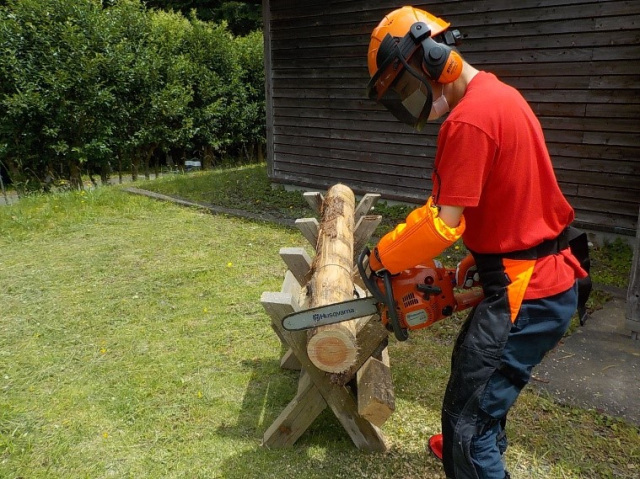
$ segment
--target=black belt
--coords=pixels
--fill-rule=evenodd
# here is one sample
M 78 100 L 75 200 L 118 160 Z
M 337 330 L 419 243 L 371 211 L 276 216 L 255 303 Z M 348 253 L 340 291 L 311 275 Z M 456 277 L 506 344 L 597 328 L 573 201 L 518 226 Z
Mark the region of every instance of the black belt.
M 527 249 L 504 253 L 490 254 L 471 252 L 476 260 L 477 265 L 479 258 L 481 262 L 489 261 L 489 262 L 504 258 L 518 260 L 533 260 L 556 254 L 569 247 L 570 235 L 568 226 L 555 238 L 543 241 L 542 243 Z
M 505 253 L 491 254 L 478 253 L 471 251 L 476 263 L 485 295 L 489 296 L 502 287 L 506 287 L 511 281 L 505 273 L 502 259 L 527 260 L 534 260 L 558 253 L 570 247 L 573 255 L 578 259 L 583 269 L 589 274 L 590 263 L 587 234 L 572 226 L 568 226 L 555 238 L 548 240 L 528 249 Z M 589 276 L 578 280 L 578 309 L 581 325 L 587 320 L 586 302 L 591 291 L 591 278 Z

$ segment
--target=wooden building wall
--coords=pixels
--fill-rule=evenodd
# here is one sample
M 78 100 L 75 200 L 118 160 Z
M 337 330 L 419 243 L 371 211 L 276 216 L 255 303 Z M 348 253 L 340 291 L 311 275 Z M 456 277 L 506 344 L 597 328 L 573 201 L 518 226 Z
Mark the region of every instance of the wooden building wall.
M 448 20 L 466 36 L 460 50 L 467 61 L 482 70 L 494 72 L 504 81 L 518 88 L 539 115 L 560 185 L 576 211 L 577 222 L 589 229 L 635 236 L 640 194 L 640 1 L 528 0 L 427 1 L 414 4 Z M 386 198 L 422 203 L 431 190 L 431 176 L 438 125 L 430 125 L 419 134 L 395 120 L 388 112 L 367 99 L 365 89 L 368 79 L 366 56 L 370 32 L 386 13 L 404 4 L 398 1 L 290 0 L 264 0 L 265 50 L 267 81 L 267 131 L 269 176 L 275 182 L 321 189 L 342 181 L 358 192 L 379 192 Z

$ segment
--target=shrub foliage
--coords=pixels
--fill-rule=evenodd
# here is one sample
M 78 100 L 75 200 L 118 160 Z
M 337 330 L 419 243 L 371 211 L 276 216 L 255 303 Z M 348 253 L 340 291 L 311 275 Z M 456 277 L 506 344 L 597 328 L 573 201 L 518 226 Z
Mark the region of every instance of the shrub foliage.
M 104 182 L 113 171 L 131 170 L 134 177 L 142 170 L 149 176 L 150 166 L 167 163 L 171 168 L 197 156 L 203 167 L 211 166 L 226 155 L 256 155 L 264 141 L 263 42 L 259 31 L 241 37 L 232 35 L 225 23 L 204 22 L 192 15 L 149 9 L 139 0 L 9 0 L 0 10 L 0 166 L 18 189 L 46 189 L 61 181 L 80 188 L 82 173 L 100 174 Z

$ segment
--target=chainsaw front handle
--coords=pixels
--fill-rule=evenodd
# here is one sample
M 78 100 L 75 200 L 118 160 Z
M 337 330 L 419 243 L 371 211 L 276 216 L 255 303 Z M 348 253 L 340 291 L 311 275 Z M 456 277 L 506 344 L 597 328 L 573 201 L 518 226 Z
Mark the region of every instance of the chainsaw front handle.
M 368 276 L 363 260 L 368 259 L 371 253 L 368 247 L 365 247 L 359 256 L 357 261 L 358 267 L 361 277 L 367 288 L 371 293 L 375 299 L 386 306 L 387 314 L 395 336 L 398 341 L 406 341 L 409 335 L 407 329 L 401 327 L 397 313 L 395 299 L 393 295 L 393 291 L 391 279 L 392 274 L 385 270 L 381 272 L 385 293 L 383 294 L 374 278 L 375 274 L 372 270 Z
M 379 288 L 374 278 L 373 279 L 374 274 L 372 270 L 371 275 L 367 274 L 364 262 L 368 259 L 371 253 L 368 247 L 365 247 L 360 254 L 358 258 L 357 264 L 360 275 L 364 283 L 367 288 L 371 293 L 376 300 L 386 305 L 386 299 L 382 292 Z
M 397 313 L 395 300 L 393 294 L 391 279 L 391 274 L 387 271 L 383 271 L 383 280 L 385 285 L 386 299 L 385 303 L 387 307 L 387 313 L 395 336 L 398 341 L 406 341 L 409 337 L 407 329 L 401 327 Z

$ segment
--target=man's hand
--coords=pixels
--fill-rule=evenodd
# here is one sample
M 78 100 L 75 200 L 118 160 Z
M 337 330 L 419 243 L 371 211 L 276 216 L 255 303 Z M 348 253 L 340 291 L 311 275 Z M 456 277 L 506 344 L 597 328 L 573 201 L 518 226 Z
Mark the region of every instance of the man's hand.
M 472 255 L 468 254 L 463 260 L 458 263 L 456 270 L 456 284 L 458 288 L 468 289 L 479 285 L 480 280 L 475 261 Z
M 369 267 L 373 273 L 377 275 L 386 269 L 379 259 L 377 247 L 373 249 L 373 250 L 369 256 Z

